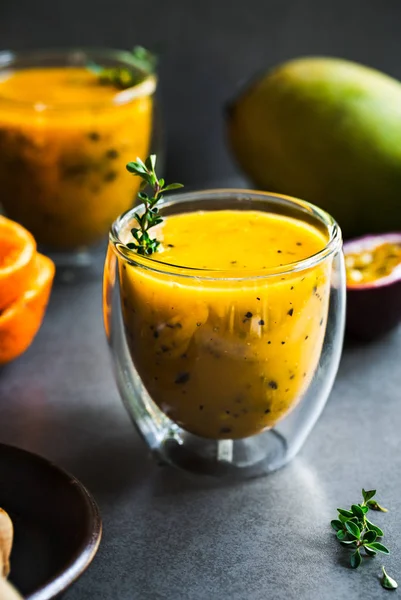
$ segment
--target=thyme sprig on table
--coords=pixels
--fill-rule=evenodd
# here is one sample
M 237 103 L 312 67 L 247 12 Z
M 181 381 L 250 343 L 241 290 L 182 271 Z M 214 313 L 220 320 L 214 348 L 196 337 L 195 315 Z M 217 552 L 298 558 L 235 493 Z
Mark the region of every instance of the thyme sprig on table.
M 120 90 L 124 90 L 139 84 L 147 78 L 151 74 L 155 72 L 157 64 L 157 57 L 152 53 L 141 46 L 135 46 L 131 53 L 131 57 L 132 69 L 125 66 L 107 67 L 103 67 L 95 63 L 91 63 L 87 66 L 93 73 L 97 75 L 100 85 L 109 85 Z
M 379 541 L 384 535 L 382 529 L 370 521 L 366 516 L 369 510 L 387 512 L 387 509 L 379 505 L 377 501 L 372 499 L 376 495 L 376 490 L 370 490 L 366 491 L 362 488 L 362 493 L 363 501 L 358 504 L 353 504 L 349 510 L 338 508 L 338 518 L 331 521 L 331 526 L 336 532 L 337 539 L 345 547 L 353 550 L 350 559 L 351 567 L 355 568 L 359 567 L 362 561 L 361 549 L 364 551 L 364 556 L 372 557 L 377 553 L 390 554 L 388 548 Z
M 157 251 L 160 245 L 160 241 L 152 237 L 148 234 L 149 229 L 159 224 L 163 220 L 156 205 L 163 197 L 164 192 L 182 188 L 183 184 L 177 183 L 166 185 L 163 178 L 158 179 L 155 171 L 156 163 L 156 155 L 150 155 L 144 163 L 139 157 L 136 161 L 131 162 L 126 165 L 127 170 L 134 175 L 138 176 L 142 179 L 141 186 L 141 190 L 150 185 L 153 194 L 149 195 L 140 190 L 137 197 L 143 202 L 144 210 L 141 214 L 137 212 L 133 215 L 139 226 L 131 229 L 135 242 L 128 242 L 127 247 L 136 251 L 141 255 L 150 255 Z

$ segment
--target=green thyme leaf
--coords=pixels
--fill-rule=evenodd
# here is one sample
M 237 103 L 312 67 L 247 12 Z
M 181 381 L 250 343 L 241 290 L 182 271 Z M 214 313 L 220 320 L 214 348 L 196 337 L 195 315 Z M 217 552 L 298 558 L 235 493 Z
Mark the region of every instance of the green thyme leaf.
M 351 560 L 350 558 L 352 568 L 358 568 L 360 565 L 362 561 L 361 555 L 359 549 L 357 549 L 351 556 Z
M 366 503 L 372 498 L 376 495 L 376 490 L 371 490 L 365 491 L 363 488 L 362 490 L 362 494 L 364 502 Z
M 373 500 L 369 500 L 367 503 L 368 507 L 372 510 L 383 512 L 388 512 L 388 509 L 385 508 L 380 505 L 377 501 Z
M 350 511 L 343 509 L 337 509 L 338 513 L 343 516 L 345 517 L 352 518 L 354 515 L 352 511 Z
M 332 528 L 336 531 L 343 530 L 343 524 L 341 521 L 337 520 L 332 520 L 331 523 Z
M 354 505 L 351 506 L 352 512 L 356 517 L 363 519 L 364 515 L 364 513 L 359 505 L 352 504 Z
M 362 540 L 363 544 L 364 543 L 370 544 L 376 541 L 377 536 L 376 532 L 372 530 L 369 530 L 364 533 Z
M 376 552 L 380 552 L 386 554 L 390 554 L 390 552 L 388 548 L 382 544 L 378 542 L 374 542 L 372 543 L 366 544 L 367 547 L 376 551 Z
M 375 531 L 378 537 L 383 537 L 384 535 L 384 533 L 381 528 L 371 522 L 366 518 L 365 517 L 366 525 L 367 529 L 374 531 Z
M 163 191 L 170 191 L 175 189 L 179 189 L 183 187 L 183 185 L 179 183 L 173 183 L 168 185 L 163 188 Z
M 398 584 L 393 578 L 388 575 L 386 571 L 384 565 L 382 568 L 382 572 L 383 574 L 381 580 L 381 584 L 383 588 L 390 590 L 394 590 L 398 588 Z
M 359 528 L 356 524 L 351 521 L 347 521 L 345 524 L 345 526 L 349 534 L 353 536 L 357 539 L 359 539 L 361 536 L 361 532 Z

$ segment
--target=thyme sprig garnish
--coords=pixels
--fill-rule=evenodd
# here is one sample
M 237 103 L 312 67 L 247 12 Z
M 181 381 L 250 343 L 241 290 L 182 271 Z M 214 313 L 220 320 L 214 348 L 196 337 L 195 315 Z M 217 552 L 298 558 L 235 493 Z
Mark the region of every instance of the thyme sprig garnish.
M 142 191 L 138 192 L 138 198 L 143 202 L 144 210 L 141 214 L 137 212 L 133 215 L 139 226 L 130 230 L 136 242 L 129 242 L 126 247 L 136 250 L 139 255 L 150 255 L 157 251 L 161 242 L 154 238 L 151 238 L 148 232 L 150 228 L 160 224 L 163 220 L 156 205 L 162 199 L 165 192 L 184 187 L 179 183 L 175 183 L 166 185 L 163 178 L 158 179 L 155 171 L 156 163 L 156 155 L 150 155 L 144 163 L 139 157 L 135 161 L 131 162 L 126 165 L 127 170 L 134 175 L 140 177 L 142 181 L 140 186 L 142 190 L 148 186 L 152 189 L 152 195 L 149 195 Z
M 132 49 L 131 56 L 132 69 L 125 67 L 103 67 L 95 63 L 91 63 L 87 66 L 92 72 L 96 74 L 101 85 L 110 85 L 117 89 L 122 90 L 135 86 L 142 82 L 151 74 L 155 72 L 157 64 L 157 57 L 152 53 L 141 46 L 137 46 Z
M 331 526 L 336 532 L 336 536 L 342 546 L 353 550 L 350 559 L 351 567 L 355 568 L 359 567 L 362 561 L 362 556 L 372 557 L 377 553 L 390 554 L 388 548 L 379 541 L 384 535 L 382 529 L 370 521 L 366 516 L 369 510 L 387 512 L 387 509 L 379 505 L 377 501 L 372 499 L 376 495 L 376 490 L 370 490 L 366 491 L 362 488 L 362 493 L 363 501 L 358 504 L 353 504 L 349 510 L 338 508 L 338 518 L 331 521 Z M 360 554 L 363 549 L 364 555 Z

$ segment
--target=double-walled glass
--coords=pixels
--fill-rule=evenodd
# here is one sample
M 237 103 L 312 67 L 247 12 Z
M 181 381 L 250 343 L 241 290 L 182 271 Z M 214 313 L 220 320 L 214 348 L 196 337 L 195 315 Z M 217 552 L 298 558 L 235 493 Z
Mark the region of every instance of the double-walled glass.
M 161 210 L 163 216 L 186 212 L 229 209 L 266 211 L 289 216 L 314 226 L 325 235 L 327 243 L 320 252 L 301 261 L 257 272 L 221 271 L 186 268 L 161 262 L 156 254 L 143 258 L 127 248 L 133 213 L 125 213 L 112 225 L 104 276 L 104 319 L 120 392 L 132 419 L 150 449 L 163 461 L 191 470 L 211 474 L 254 476 L 272 471 L 287 463 L 300 449 L 324 407 L 336 375 L 342 347 L 345 309 L 345 279 L 340 229 L 328 214 L 305 202 L 278 195 L 240 190 L 213 190 L 179 195 L 164 201 Z
M 19 86 L 11 93 L 3 92 L 0 84 L 0 171 L 1 203 L 6 214 L 28 228 L 44 251 L 53 255 L 60 264 L 79 264 L 84 260 L 84 250 L 106 239 L 110 224 L 118 215 L 132 206 L 139 188 L 139 180 L 126 173 L 125 164 L 138 156 L 145 158 L 151 148 L 160 152 L 160 131 L 155 131 L 155 113 L 154 96 L 157 82 L 155 75 L 142 72 L 129 52 L 107 50 L 70 50 L 17 53 L 0 52 L 0 81 L 23 70 L 31 72 L 31 84 L 38 86 L 34 95 L 29 89 L 29 97 L 39 98 L 37 102 L 28 101 Z M 99 68 L 122 68 L 141 75 L 141 82 L 127 89 L 111 92 L 107 99 L 96 100 L 96 90 L 88 96 L 88 89 L 80 94 L 80 75 L 78 69 L 90 69 L 92 64 Z M 59 92 L 51 103 L 40 102 L 40 98 L 46 70 L 52 68 L 70 70 L 69 94 L 73 92 L 73 99 L 68 100 Z

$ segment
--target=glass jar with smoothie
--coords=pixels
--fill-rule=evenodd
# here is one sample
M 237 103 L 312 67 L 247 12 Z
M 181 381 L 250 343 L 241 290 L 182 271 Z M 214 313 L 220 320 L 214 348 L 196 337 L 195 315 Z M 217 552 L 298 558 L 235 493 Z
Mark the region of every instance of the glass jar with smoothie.
M 126 246 L 132 239 L 133 211 L 126 212 L 112 226 L 104 277 L 104 311 L 106 331 L 114 360 L 117 381 L 124 401 L 135 424 L 148 445 L 163 460 L 187 469 L 213 474 L 257 475 L 280 468 L 298 452 L 321 412 L 332 386 L 339 362 L 343 340 L 345 283 L 341 236 L 338 226 L 327 213 L 305 202 L 277 195 L 239 190 L 214 190 L 180 195 L 163 201 L 160 211 L 164 221 L 157 227 L 157 239 L 161 241 L 160 250 L 148 257 L 139 255 Z
M 132 156 L 146 157 L 153 134 L 154 96 L 157 77 L 129 52 L 106 50 L 69 50 L 20 53 L 0 52 L 0 170 L 1 204 L 7 216 L 23 224 L 35 237 L 39 245 L 64 263 L 79 263 L 85 259 L 85 250 L 106 238 L 111 223 L 119 214 L 132 206 L 140 183 L 125 174 L 125 165 Z

